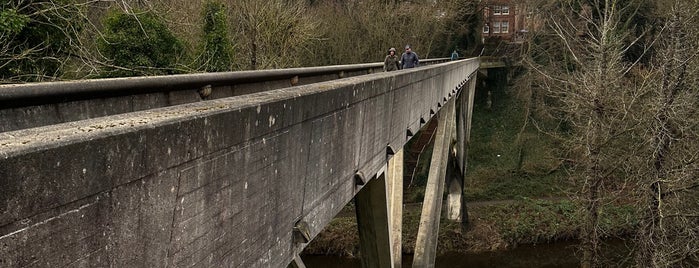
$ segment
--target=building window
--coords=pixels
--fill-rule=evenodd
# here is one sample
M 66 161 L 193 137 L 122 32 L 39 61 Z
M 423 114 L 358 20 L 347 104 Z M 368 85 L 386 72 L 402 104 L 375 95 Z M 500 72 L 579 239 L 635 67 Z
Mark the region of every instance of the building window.
M 502 6 L 501 9 L 502 15 L 509 15 L 509 6 Z
M 500 22 L 498 21 L 494 22 L 493 23 L 492 32 L 495 33 L 500 33 Z
M 496 5 L 494 6 L 493 7 L 493 14 L 496 15 L 501 15 L 502 13 L 502 6 Z
M 502 23 L 501 21 L 501 25 L 500 29 L 501 33 L 508 33 L 509 29 L 509 22 L 507 21 L 503 21 Z
M 489 25 L 484 25 L 483 29 L 483 33 L 489 33 L 490 29 L 489 31 Z

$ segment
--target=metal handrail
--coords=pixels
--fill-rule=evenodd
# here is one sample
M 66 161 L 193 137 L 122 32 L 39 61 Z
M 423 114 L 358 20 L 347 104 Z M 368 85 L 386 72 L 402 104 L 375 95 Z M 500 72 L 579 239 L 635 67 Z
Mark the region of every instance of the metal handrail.
M 61 97 L 94 95 L 95 97 L 127 95 L 178 90 L 185 88 L 197 88 L 207 86 L 227 85 L 239 83 L 249 83 L 262 82 L 280 79 L 297 77 L 308 77 L 382 68 L 384 63 L 365 63 L 360 64 L 280 69 L 209 73 L 184 74 L 174 75 L 116 78 L 92 79 L 84 80 L 0 85 L 0 102 L 30 99 L 51 99 L 55 101 L 61 101 Z M 448 61 L 448 57 L 422 60 L 421 63 L 430 64 Z

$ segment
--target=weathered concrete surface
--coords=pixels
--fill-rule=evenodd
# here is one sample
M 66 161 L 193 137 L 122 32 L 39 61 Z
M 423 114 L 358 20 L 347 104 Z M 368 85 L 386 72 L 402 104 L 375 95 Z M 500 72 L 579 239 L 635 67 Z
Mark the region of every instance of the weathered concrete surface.
M 289 265 L 286 267 L 291 268 L 306 268 L 306 267 L 301 258 L 298 254 L 295 254 L 294 258 L 293 259 Z
M 456 133 L 455 156 L 458 170 L 456 176 L 450 176 L 447 180 L 447 187 L 448 191 L 447 202 L 447 219 L 461 223 L 465 227 L 468 221 L 467 216 L 467 208 L 464 203 L 463 195 L 464 185 L 464 175 L 466 171 L 468 154 L 467 153 L 471 127 L 471 118 L 473 107 L 473 100 L 475 92 L 476 79 L 476 75 L 472 75 L 465 83 L 457 96 L 456 111 Z
M 418 268 L 429 267 L 434 267 L 435 262 L 437 242 L 441 213 L 442 201 L 444 190 L 446 170 L 447 168 L 451 142 L 453 136 L 454 126 L 455 104 L 456 100 L 452 100 L 445 103 L 445 108 L 438 115 L 438 124 L 430 166 L 421 215 L 416 242 L 414 258 L 412 267 Z
M 389 219 L 391 231 L 392 262 L 394 268 L 398 268 L 402 267 L 402 227 L 403 195 L 403 179 L 404 151 L 401 147 L 389 161 L 386 175 L 387 177 L 387 188 L 389 199 Z
M 303 85 L 349 77 L 374 73 L 382 71 L 383 63 L 360 64 L 253 71 L 190 74 L 162 76 L 98 79 L 63 82 L 0 85 L 0 132 L 10 131 L 112 115 L 221 98 L 248 94 L 299 85 Z M 424 59 L 425 64 L 441 63 L 449 59 Z
M 366 186 L 356 195 L 355 199 L 356 217 L 360 241 L 359 244 L 362 266 L 364 268 L 393 268 L 393 250 L 391 243 L 392 232 L 389 217 L 389 200 L 387 188 L 387 182 L 385 173 L 368 182 Z
M 354 184 L 354 173 L 361 172 L 371 179 L 386 163 L 386 145 L 400 149 L 406 141 L 406 129 L 417 130 L 421 117 L 426 118 L 452 95 L 456 86 L 477 69 L 478 60 L 465 60 L 397 72 L 375 74 L 240 96 L 116 115 L 16 131 L 0 133 L 0 267 L 54 267 L 58 266 L 91 267 L 285 267 L 305 245 L 293 243 L 292 230 L 296 221 L 308 222 L 310 237 L 315 236 L 361 188 Z

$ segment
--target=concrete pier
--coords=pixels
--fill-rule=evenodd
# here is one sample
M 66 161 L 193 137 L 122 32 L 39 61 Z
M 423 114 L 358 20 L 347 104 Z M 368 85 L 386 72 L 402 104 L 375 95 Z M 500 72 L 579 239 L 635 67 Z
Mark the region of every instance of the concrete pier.
M 467 165 L 468 152 L 467 154 L 471 127 L 471 119 L 473 108 L 473 101 L 476 83 L 475 76 L 471 76 L 462 86 L 456 101 L 456 122 L 455 127 L 456 141 L 454 150 L 456 163 L 457 174 L 447 179 L 447 187 L 448 191 L 447 202 L 447 218 L 452 221 L 461 222 L 464 228 L 468 222 L 467 211 L 463 198 L 464 182 Z
M 388 198 L 385 175 L 384 173 L 377 178 L 371 179 L 356 196 L 355 200 L 357 224 L 359 230 L 361 262 L 363 268 L 388 268 L 393 267 L 392 262 L 391 232 L 388 213 Z
M 412 267 L 417 268 L 430 267 L 434 267 L 442 202 L 442 197 L 444 189 L 446 169 L 448 162 L 449 150 L 451 142 L 455 109 L 455 101 L 448 101 L 438 115 L 438 126 L 436 136 L 425 193 L 420 222 L 415 249 L 415 254 Z
M 403 194 L 403 172 L 404 150 L 401 149 L 389 160 L 388 165 L 387 178 L 389 202 L 389 218 L 391 230 L 391 245 L 393 254 L 392 258 L 393 268 L 399 268 L 402 266 L 402 260 L 401 256 L 402 250 L 402 228 Z

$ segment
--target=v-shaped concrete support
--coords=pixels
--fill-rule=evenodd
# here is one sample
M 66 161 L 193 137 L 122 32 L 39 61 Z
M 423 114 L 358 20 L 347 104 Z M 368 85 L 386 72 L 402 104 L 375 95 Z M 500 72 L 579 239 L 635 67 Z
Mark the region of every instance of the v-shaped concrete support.
M 454 130 L 455 108 L 455 100 L 453 99 L 446 103 L 438 115 L 438 125 L 426 188 L 417 238 L 413 263 L 413 268 L 434 267 L 437 243 L 440 218 L 445 181 L 446 170 L 448 162 L 449 150 Z

